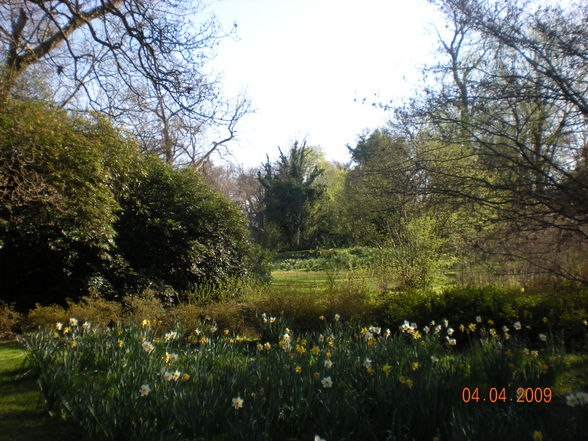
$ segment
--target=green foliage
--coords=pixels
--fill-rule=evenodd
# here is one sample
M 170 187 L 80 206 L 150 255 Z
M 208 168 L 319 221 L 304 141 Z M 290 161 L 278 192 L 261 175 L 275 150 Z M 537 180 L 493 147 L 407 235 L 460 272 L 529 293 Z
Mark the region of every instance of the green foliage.
M 352 247 L 348 248 L 320 249 L 305 251 L 290 251 L 277 254 L 273 268 L 280 271 L 319 271 L 334 267 L 338 270 L 365 269 L 369 268 L 377 259 L 380 253 L 377 248 L 363 247 Z
M 107 259 L 107 253 L 112 249 L 115 232 L 113 225 L 119 207 L 118 198 L 137 173 L 139 156 L 131 141 L 126 140 L 107 120 L 75 117 L 37 102 L 9 103 L 0 113 L 0 169 L 2 185 L 0 196 L 0 266 L 4 275 L 3 282 L 4 299 L 17 302 L 19 307 L 31 306 L 36 302 L 62 301 L 65 293 L 70 296 L 78 296 Z
M 392 237 L 390 246 L 383 251 L 384 265 L 389 265 L 396 283 L 400 289 L 427 289 L 436 284 L 444 281 L 444 271 L 452 261 L 447 252 L 447 239 L 440 236 L 436 218 L 428 216 L 421 216 L 407 219 L 403 221 L 398 230 Z
M 324 171 L 318 165 L 312 148 L 307 147 L 305 143 L 301 145 L 295 141 L 287 155 L 280 151 L 280 157 L 276 164 L 269 163 L 269 159 L 258 176 L 263 189 L 263 210 L 260 214 L 264 221 L 262 227 L 266 233 L 266 242 L 272 247 L 286 246 L 290 249 L 298 249 L 307 246 L 313 229 L 312 219 L 315 208 L 324 191 L 324 186 L 318 180 Z
M 467 327 L 470 323 L 477 323 L 475 319 L 478 315 L 486 325 L 489 319 L 498 330 L 505 326 L 512 330 L 513 323 L 519 321 L 523 324 L 520 334 L 528 336 L 536 342 L 538 333 L 563 336 L 567 343 L 573 346 L 583 347 L 588 317 L 588 290 L 575 286 L 561 287 L 554 292 L 550 291 L 523 292 L 519 289 L 488 286 L 486 287 L 449 287 L 439 293 L 431 292 L 411 292 L 389 293 L 385 302 L 385 309 L 380 320 L 390 326 L 395 326 L 405 319 L 424 325 L 432 320 L 449 319 L 459 335 L 465 332 L 457 330 L 458 325 L 462 324 Z
M 115 224 L 117 251 L 132 270 L 118 284 L 133 289 L 171 287 L 175 293 L 183 293 L 192 290 L 196 285 L 206 283 L 221 284 L 229 278 L 245 276 L 248 272 L 246 257 L 250 249 L 244 217 L 236 206 L 204 184 L 200 176 L 191 170 L 176 170 L 156 158 L 147 158 L 145 176 L 131 185 L 129 191 L 121 201 L 121 211 Z
M 396 137 L 384 130 L 376 130 L 368 136 L 361 136 L 356 147 L 350 150 L 355 165 L 347 174 L 345 183 L 346 221 L 353 235 L 354 244 L 375 245 L 388 239 L 395 231 L 400 222 L 415 210 L 417 203 L 416 196 L 418 177 L 413 170 L 407 169 L 406 163 L 410 155 L 409 146 L 402 137 Z
M 540 431 L 546 439 L 577 440 L 586 428 L 586 404 L 573 407 L 565 406 L 566 398 L 553 392 L 549 403 L 541 404 L 509 402 L 508 398 L 516 399 L 518 386 L 552 388 L 563 367 L 561 349 L 540 346 L 535 355 L 514 340 L 481 339 L 465 351 L 456 352 L 443 336 L 410 327 L 401 333 L 392 333 L 372 326 L 363 328 L 332 320 L 322 326 L 321 333 L 303 334 L 295 330 L 271 329 L 284 323 L 262 315 L 269 340 L 255 345 L 244 339 L 200 327 L 198 334 L 180 329 L 174 334 L 161 334 L 151 326 L 108 329 L 86 329 L 75 325 L 48 333 L 37 333 L 27 340 L 30 361 L 39 378 L 39 385 L 52 411 L 79 426 L 92 440 L 178 440 L 182 439 L 233 440 L 270 439 L 275 440 L 312 439 L 316 434 L 325 439 L 407 440 L 440 438 L 463 441 L 475 438 L 483 441 L 531 439 L 535 431 Z M 505 390 L 507 402 L 483 402 L 492 387 Z M 462 402 L 463 387 L 479 389 L 479 401 Z

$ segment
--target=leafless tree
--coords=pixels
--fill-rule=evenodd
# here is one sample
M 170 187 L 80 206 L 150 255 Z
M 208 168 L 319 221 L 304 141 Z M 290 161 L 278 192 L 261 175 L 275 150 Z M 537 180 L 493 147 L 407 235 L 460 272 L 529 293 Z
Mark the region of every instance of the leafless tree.
M 236 122 L 248 110 L 247 101 L 241 98 L 231 103 L 225 101 L 220 94 L 218 79 L 204 75 L 203 67 L 222 38 L 228 35 L 221 30 L 212 16 L 195 24 L 194 20 L 203 9 L 199 0 L 4 0 L 0 5 L 0 103 L 19 92 L 35 70 L 48 75 L 52 100 L 60 106 L 105 113 L 140 138 L 143 149 L 162 155 L 169 163 L 183 154 L 183 160 L 197 163 L 234 137 Z M 209 127 L 226 129 L 227 134 L 219 134 L 220 139 L 208 146 L 202 145 L 201 136 Z
M 532 1 L 499 2 L 491 0 L 434 0 L 447 17 L 449 31 L 442 36 L 441 46 L 443 61 L 430 69 L 439 81 L 409 106 L 397 113 L 395 128 L 413 136 L 413 141 L 419 144 L 419 156 L 414 159 L 427 177 L 425 187 L 418 190 L 433 194 L 440 194 L 488 208 L 496 220 L 512 222 L 526 229 L 554 227 L 575 232 L 587 239 L 584 226 L 588 223 L 588 184 L 580 170 L 587 165 L 581 159 L 588 131 L 586 107 L 588 93 L 588 6 L 579 4 L 565 9 L 560 6 L 544 6 Z

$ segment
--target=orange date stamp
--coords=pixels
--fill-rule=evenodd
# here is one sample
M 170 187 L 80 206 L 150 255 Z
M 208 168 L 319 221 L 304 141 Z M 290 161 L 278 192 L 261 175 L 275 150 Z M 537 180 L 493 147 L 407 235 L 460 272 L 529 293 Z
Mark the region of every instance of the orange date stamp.
M 498 403 L 496 402 L 504 403 L 508 402 L 519 403 L 548 403 L 552 401 L 553 396 L 551 388 L 547 387 L 543 388 L 537 387 L 517 387 L 513 394 L 508 392 L 506 388 L 499 388 L 491 387 L 486 392 L 477 387 L 472 388 L 464 387 L 461 393 L 462 399 L 464 403 L 477 403 L 481 402 Z

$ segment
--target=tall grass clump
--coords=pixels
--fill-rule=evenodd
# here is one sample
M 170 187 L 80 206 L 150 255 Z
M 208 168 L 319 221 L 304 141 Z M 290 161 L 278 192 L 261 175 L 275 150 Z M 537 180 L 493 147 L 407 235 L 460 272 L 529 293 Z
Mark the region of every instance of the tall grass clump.
M 532 349 L 513 330 L 509 336 L 479 328 L 480 337 L 461 350 L 451 323 L 442 320 L 420 327 L 405 321 L 395 332 L 375 326 L 360 326 L 346 321 L 339 314 L 319 317 L 320 326 L 312 332 L 301 333 L 287 327 L 285 319 L 262 313 L 260 326 L 265 329 L 258 341 L 251 341 L 208 321 L 198 322 L 195 327 L 163 332 L 149 319 L 128 327 L 98 328 L 74 319 L 56 324 L 54 329 L 33 334 L 25 342 L 42 391 L 52 413 L 75 422 L 91 440 L 205 440 L 210 441 L 233 440 L 352 440 L 503 440 L 542 439 L 577 440 L 587 431 L 588 394 L 558 396 L 550 389 L 562 368 L 560 361 L 562 347 L 546 336 L 542 346 Z M 518 387 L 540 390 L 542 398 L 516 403 Z M 464 388 L 477 393 L 479 398 L 464 400 Z M 506 396 L 489 402 L 491 388 Z

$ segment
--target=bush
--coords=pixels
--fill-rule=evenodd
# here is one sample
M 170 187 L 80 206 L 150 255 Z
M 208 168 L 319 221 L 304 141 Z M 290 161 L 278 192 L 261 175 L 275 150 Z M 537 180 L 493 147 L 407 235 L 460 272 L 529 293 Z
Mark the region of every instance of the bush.
M 445 289 L 441 293 L 427 292 L 409 292 L 391 293 L 387 295 L 383 308 L 379 313 L 380 321 L 386 326 L 397 326 L 406 319 L 421 325 L 427 324 L 432 320 L 448 319 L 456 329 L 461 323 L 465 326 L 475 322 L 478 315 L 486 325 L 490 319 L 496 329 L 506 326 L 511 329 L 514 322 L 520 321 L 523 328 L 520 333 L 530 335 L 536 340 L 538 334 L 561 334 L 565 341 L 571 345 L 583 343 L 588 315 L 588 290 L 582 287 L 569 285 L 560 287 L 553 292 L 526 292 L 520 289 L 491 286 L 483 287 L 453 287 Z
M 0 339 L 5 337 L 10 336 L 16 331 L 22 317 L 19 313 L 15 311 L 14 306 L 6 304 L 0 301 Z
M 219 285 L 231 278 L 238 278 L 248 275 L 247 256 L 251 249 L 244 217 L 236 205 L 211 190 L 196 173 L 190 170 L 176 170 L 156 158 L 147 158 L 146 163 L 146 176 L 131 185 L 128 193 L 121 203 L 122 208 L 115 226 L 117 233 L 117 249 L 129 269 L 121 271 L 122 277 L 114 278 L 114 285 L 121 291 L 131 289 L 136 292 L 148 288 L 158 291 L 168 287 L 178 293 L 185 294 L 199 284 Z
M 71 117 L 66 112 L 35 102 L 15 103 L 10 101 L 0 112 L 0 167 L 3 190 L 0 194 L 0 267 L 2 271 L 2 298 L 9 302 L 15 302 L 17 308 L 25 310 L 37 303 L 64 302 L 65 296 L 76 298 L 87 292 L 88 281 L 97 273 L 108 259 L 108 253 L 112 249 L 115 232 L 112 225 L 118 208 L 118 196 L 134 175 L 139 162 L 139 156 L 132 143 L 122 137 L 107 120 Z

